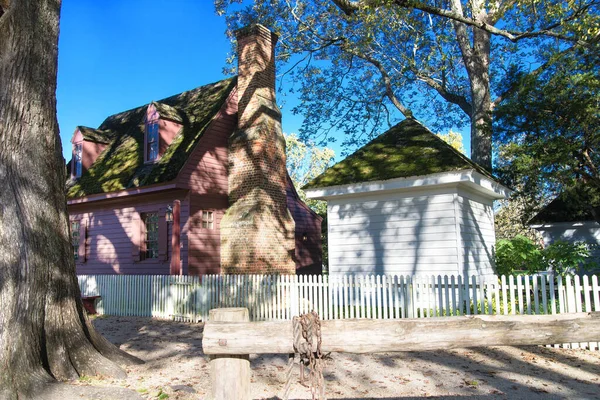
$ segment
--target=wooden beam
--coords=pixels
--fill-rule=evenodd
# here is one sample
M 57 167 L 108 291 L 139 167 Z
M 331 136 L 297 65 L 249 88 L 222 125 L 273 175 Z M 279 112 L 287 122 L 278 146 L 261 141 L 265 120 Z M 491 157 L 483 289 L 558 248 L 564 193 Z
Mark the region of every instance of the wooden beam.
M 493 316 L 485 315 L 420 319 L 380 320 L 362 319 L 321 321 L 322 329 L 322 351 L 330 352 L 366 353 L 435 350 L 470 347 L 547 344 L 600 341 L 600 312 L 550 315 L 525 315 Z M 205 354 L 284 354 L 293 352 L 292 321 L 254 322 L 209 322 L 204 327 L 203 348 Z

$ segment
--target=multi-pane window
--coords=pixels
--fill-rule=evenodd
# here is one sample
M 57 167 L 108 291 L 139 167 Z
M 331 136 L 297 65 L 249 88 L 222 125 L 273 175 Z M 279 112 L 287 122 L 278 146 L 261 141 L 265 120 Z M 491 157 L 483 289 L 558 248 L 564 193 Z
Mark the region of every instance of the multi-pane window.
M 146 125 L 146 162 L 154 161 L 158 158 L 159 146 L 159 129 L 158 120 L 149 121 Z
M 145 227 L 144 248 L 142 254 L 144 259 L 158 259 L 158 213 L 146 213 L 142 215 Z
M 213 229 L 214 223 L 214 213 L 211 211 L 202 211 L 202 228 L 204 228 Z
M 79 260 L 79 255 L 80 233 L 80 225 L 79 221 L 71 221 L 71 240 L 73 251 L 75 261 Z
M 72 173 L 74 177 L 80 177 L 82 173 L 82 143 L 76 143 L 75 145 L 74 143 L 73 154 L 73 168 Z

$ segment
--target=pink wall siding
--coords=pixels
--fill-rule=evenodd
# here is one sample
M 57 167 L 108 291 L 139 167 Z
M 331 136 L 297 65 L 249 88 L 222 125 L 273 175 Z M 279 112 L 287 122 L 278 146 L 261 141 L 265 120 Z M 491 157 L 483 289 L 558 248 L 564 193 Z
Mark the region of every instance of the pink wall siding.
M 159 119 L 159 157 L 161 157 L 172 142 L 174 138 L 179 132 L 181 129 L 182 125 L 176 122 L 163 119 Z
M 83 140 L 82 159 L 82 173 L 88 170 L 102 152 L 107 146 L 106 144 L 91 142 L 92 141 Z
M 98 157 L 107 146 L 106 144 L 93 142 L 88 140 L 85 140 L 80 130 L 78 128 L 74 134 L 71 142 L 73 146 L 77 143 L 82 143 L 82 174 L 86 172 L 96 160 Z M 71 170 L 69 171 L 72 176 L 74 174 L 73 167 L 74 153 L 70 165 Z
M 168 257 L 166 261 L 153 260 L 133 261 L 132 254 L 133 243 L 136 233 L 136 223 L 131 221 L 139 220 L 139 214 L 146 212 L 157 212 L 178 198 L 182 201 L 181 216 L 181 222 L 182 226 L 186 224 L 189 217 L 189 207 L 184 206 L 186 194 L 185 190 L 175 192 L 132 197 L 117 201 L 111 200 L 69 206 L 70 219 L 76 219 L 85 222 L 87 226 L 86 255 L 86 262 L 77 264 L 77 274 L 169 274 L 171 250 L 170 246 L 171 224 L 169 224 L 167 237 L 168 249 Z M 187 239 L 182 234 L 182 258 L 184 266 L 184 272 L 187 267 Z
M 291 214 L 295 222 L 295 244 L 296 272 L 299 274 L 320 274 L 322 271 L 322 251 L 321 228 L 321 218 L 316 213 L 312 212 L 308 206 L 301 201 L 293 187 L 292 181 L 288 177 L 287 194 L 287 204 Z
M 235 89 L 210 125 L 178 176 L 177 183 L 190 189 L 190 218 L 185 228 L 188 233 L 189 247 L 188 262 L 190 275 L 220 273 L 220 222 L 223 215 L 228 206 L 228 138 L 234 130 L 237 124 L 237 95 Z M 214 212 L 214 230 L 202 228 L 202 210 Z
M 228 205 L 228 138 L 237 127 L 237 93 L 234 89 L 179 173 L 175 182 L 180 190 L 97 201 L 69 206 L 70 217 L 86 223 L 88 231 L 85 249 L 86 261 L 77 265 L 77 274 L 169 274 L 170 267 L 172 226 L 168 223 L 167 246 L 168 260 L 145 260 L 135 262 L 131 252 L 135 250 L 136 234 L 139 229 L 139 214 L 146 212 L 157 212 L 177 199 L 181 201 L 181 257 L 183 274 L 194 275 L 220 273 L 220 221 Z M 321 273 L 321 219 L 301 202 L 289 180 L 287 191 L 287 203 L 296 224 L 296 268 L 298 273 Z M 161 155 L 164 151 L 163 143 L 170 143 L 182 127 L 173 121 L 160 120 Z M 90 154 L 89 160 L 95 160 L 105 146 L 84 141 L 84 168 L 86 168 L 86 154 Z M 214 229 L 202 228 L 202 211 L 212 211 L 214 215 Z

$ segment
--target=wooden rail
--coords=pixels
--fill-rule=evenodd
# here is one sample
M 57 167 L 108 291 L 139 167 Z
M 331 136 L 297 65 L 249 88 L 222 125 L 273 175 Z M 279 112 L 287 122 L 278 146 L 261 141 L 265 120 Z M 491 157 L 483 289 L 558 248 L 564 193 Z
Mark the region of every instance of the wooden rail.
M 321 321 L 322 341 L 322 351 L 327 352 L 371 353 L 382 352 L 437 350 L 453 348 L 516 345 L 530 345 L 596 341 L 600 340 L 600 312 L 547 315 L 486 315 L 424 319 L 384 320 L 365 319 Z M 284 354 L 293 353 L 292 321 L 248 322 L 209 322 L 205 325 L 203 339 L 204 354 L 219 355 L 262 354 Z

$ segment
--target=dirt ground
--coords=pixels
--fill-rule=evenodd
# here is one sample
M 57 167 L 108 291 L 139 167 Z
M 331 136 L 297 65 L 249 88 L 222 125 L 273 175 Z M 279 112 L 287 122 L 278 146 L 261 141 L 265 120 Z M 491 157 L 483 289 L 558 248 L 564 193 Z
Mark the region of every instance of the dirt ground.
M 522 399 L 600 399 L 600 352 L 596 351 L 558 349 L 532 346 L 480 348 L 430 352 L 408 352 L 389 354 L 361 355 L 334 353 L 329 356 L 325 366 L 326 396 L 331 399 L 407 399 L 428 397 L 445 399 L 464 398 L 474 399 L 497 398 Z M 143 365 L 127 368 L 128 376 L 125 380 L 100 379 L 83 377 L 77 384 L 119 387 L 134 390 L 141 399 L 189 399 L 208 398 L 210 387 L 208 359 L 201 351 L 203 325 L 132 317 L 99 317 L 94 320 L 95 327 L 111 341 L 132 354 L 147 362 Z M 250 358 L 253 374 L 251 383 L 253 399 L 278 398 L 284 388 L 287 356 L 280 355 L 254 356 Z M 310 390 L 298 383 L 300 373 L 296 369 L 290 399 L 311 399 Z

